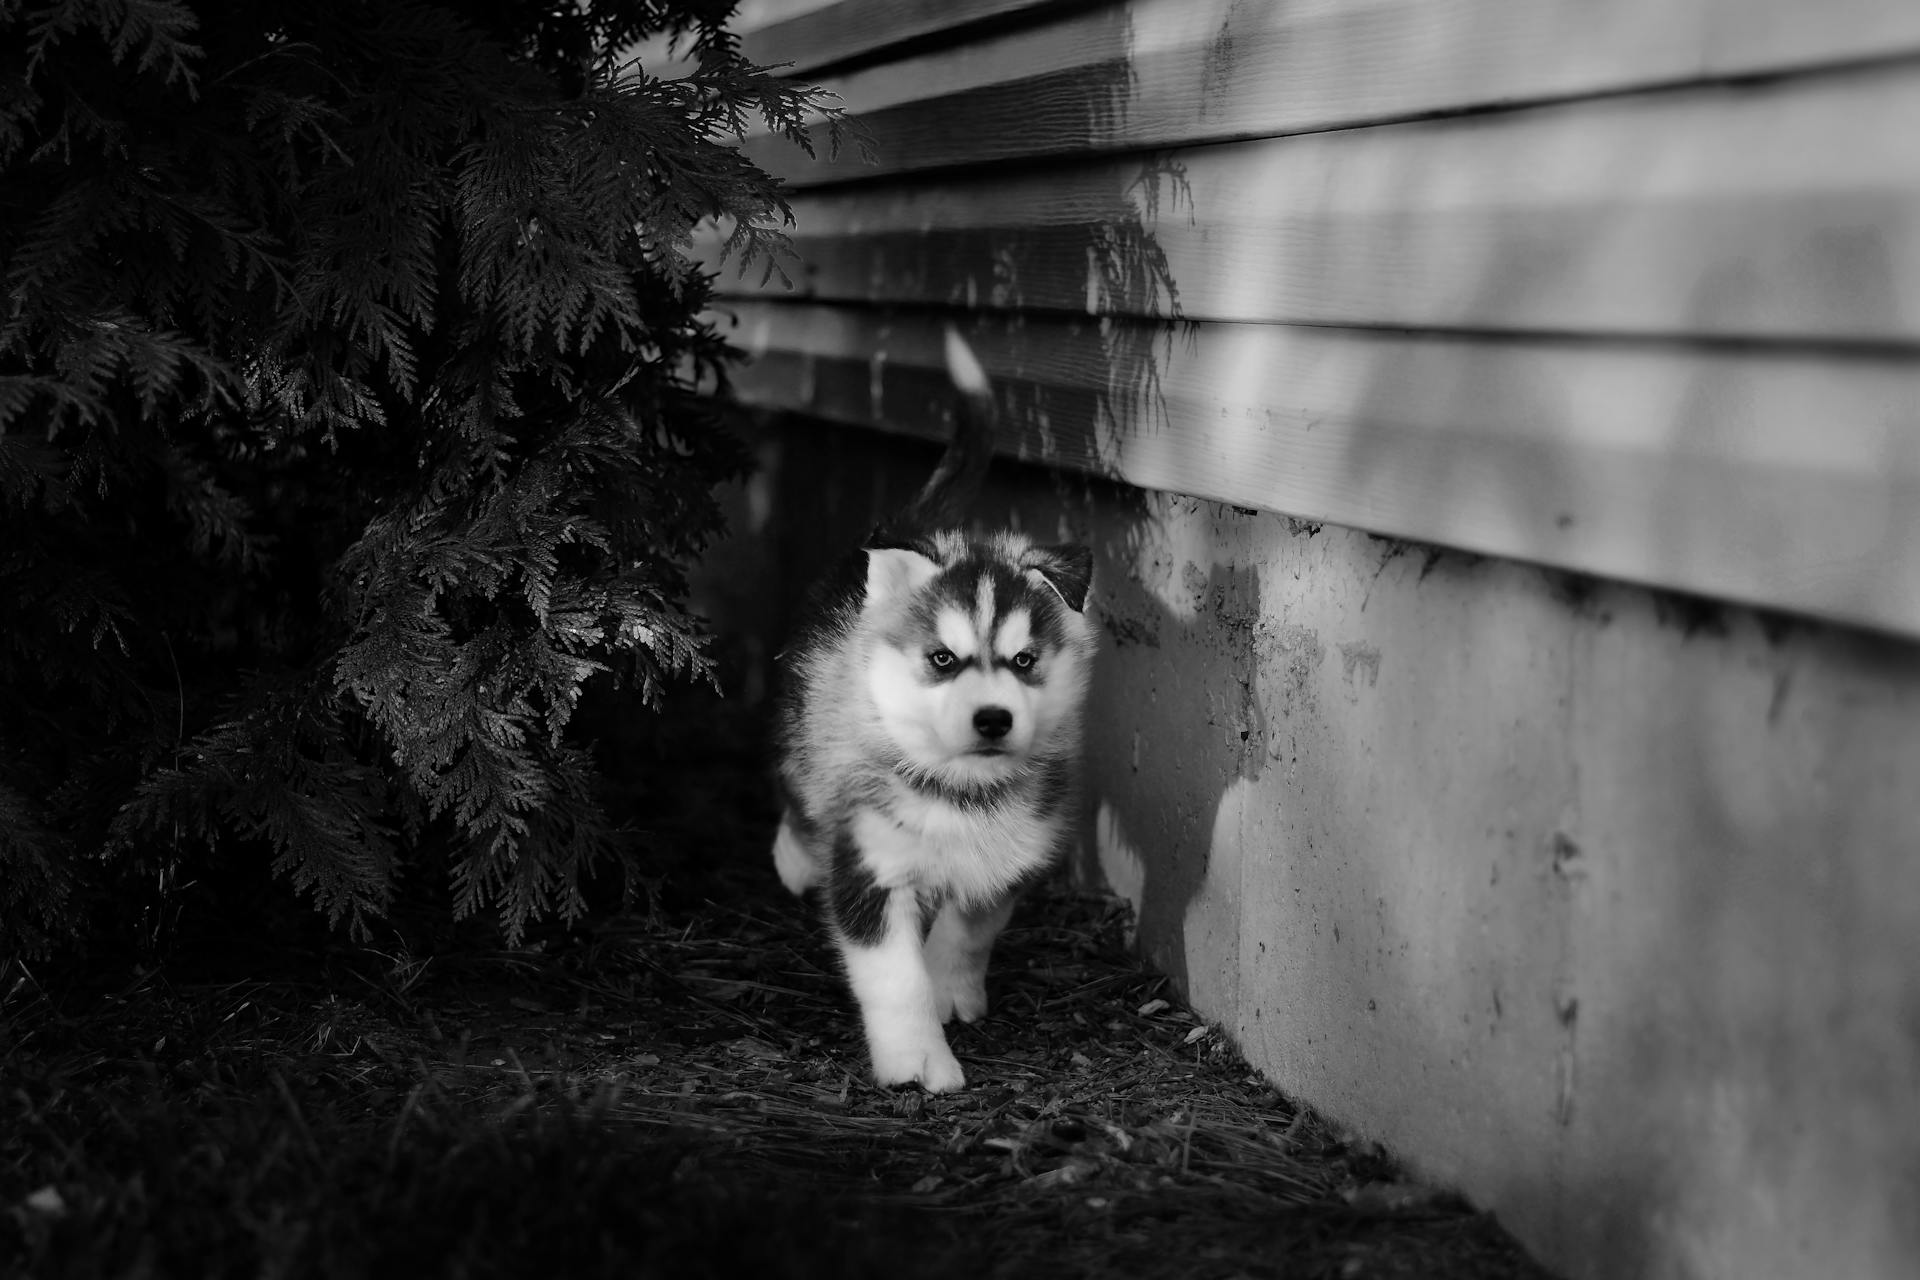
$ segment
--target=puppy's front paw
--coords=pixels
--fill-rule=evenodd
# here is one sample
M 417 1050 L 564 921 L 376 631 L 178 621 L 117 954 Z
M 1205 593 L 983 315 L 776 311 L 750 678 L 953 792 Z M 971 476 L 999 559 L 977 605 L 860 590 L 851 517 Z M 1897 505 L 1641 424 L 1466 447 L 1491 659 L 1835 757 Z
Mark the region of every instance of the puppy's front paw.
M 936 1006 L 942 1022 L 955 1018 L 964 1023 L 973 1023 L 984 1017 L 988 1009 L 988 1000 L 983 976 L 954 976 L 940 988 L 936 996 Z
M 987 978 L 983 974 L 958 980 L 951 989 L 954 1000 L 954 1016 L 964 1023 L 975 1023 L 987 1015 Z
M 875 1081 L 882 1087 L 918 1083 L 930 1094 L 959 1090 L 965 1086 L 964 1071 L 942 1038 L 929 1043 L 886 1046 L 870 1045 Z

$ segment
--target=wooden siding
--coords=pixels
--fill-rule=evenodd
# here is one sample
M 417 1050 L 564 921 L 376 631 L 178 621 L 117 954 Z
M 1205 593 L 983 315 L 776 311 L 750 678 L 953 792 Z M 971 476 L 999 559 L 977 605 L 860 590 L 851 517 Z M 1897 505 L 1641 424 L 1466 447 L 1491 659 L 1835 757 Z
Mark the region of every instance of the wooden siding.
M 1901 0 L 1626 0 L 1604 5 L 1568 0 L 1515 5 L 1506 0 L 1326 0 L 1307 4 L 1250 4 L 1243 0 L 1133 0 L 818 80 L 864 121 L 878 153 L 874 164 L 853 153 L 821 162 L 767 137 L 748 148 L 763 165 L 799 184 L 1034 157 L 1161 148 L 1227 139 L 1285 135 L 1532 103 L 1608 96 L 1658 87 L 1777 76 L 1824 67 L 1883 61 L 1920 52 L 1920 6 Z M 809 13 L 805 24 L 824 23 L 844 5 Z
M 1089 289 L 1088 245 L 1127 251 L 1113 227 L 1166 256 L 1159 273 L 1189 318 L 1293 323 L 1920 342 L 1920 289 L 1897 293 L 1891 284 L 1920 278 L 1920 76 L 1886 71 L 1755 90 L 1707 89 L 1529 111 L 1194 148 L 1158 158 L 1099 161 L 965 181 L 830 189 L 796 198 L 799 293 L 819 300 L 1167 315 L 1167 289 Z M 1878 111 L 1917 122 L 1907 131 L 1856 128 Z M 777 279 L 759 293 L 787 294 Z
M 964 26 L 1013 15 L 1031 16 L 1044 9 L 1063 10 L 1076 4 L 1084 8 L 1089 0 L 852 0 L 840 4 L 829 0 L 796 0 L 790 3 L 759 3 L 749 0 L 738 9 L 734 28 L 743 34 L 743 51 L 757 62 L 791 67 L 796 74 L 857 59 L 913 39 L 939 35 Z
M 1692 352 L 1651 346 L 1500 342 L 1245 324 L 1206 324 L 1142 353 L 1119 353 L 1097 323 L 1027 316 L 970 330 L 989 370 L 1000 382 L 1018 432 L 1002 443 L 1018 455 L 1172 491 L 1456 547 L 1493 551 L 1628 579 L 1646 576 L 1650 554 L 1667 580 L 1733 598 L 1817 603 L 1821 611 L 1891 624 L 1920 607 L 1920 560 L 1885 553 L 1920 539 L 1920 435 L 1888 448 L 1920 400 L 1920 367 L 1894 360 L 1839 361 L 1766 352 Z M 935 429 L 943 396 L 940 317 L 769 305 L 743 309 L 739 339 L 757 358 L 738 378 L 741 397 L 843 421 Z
M 723 273 L 720 287 L 756 360 L 737 380 L 742 399 L 923 434 L 940 430 L 935 337 L 951 321 L 975 334 L 1008 395 L 1012 451 L 1152 487 L 1561 567 L 1920 635 L 1920 170 L 1920 4 L 1844 0 L 1822 6 L 1701 0 L 1512 5 L 1484 0 L 1276 3 L 1140 0 L 1125 5 L 768 3 L 750 17 L 745 43 L 756 58 L 815 67 L 869 130 L 879 155 L 807 162 L 793 147 L 753 146 L 795 189 L 795 290 Z

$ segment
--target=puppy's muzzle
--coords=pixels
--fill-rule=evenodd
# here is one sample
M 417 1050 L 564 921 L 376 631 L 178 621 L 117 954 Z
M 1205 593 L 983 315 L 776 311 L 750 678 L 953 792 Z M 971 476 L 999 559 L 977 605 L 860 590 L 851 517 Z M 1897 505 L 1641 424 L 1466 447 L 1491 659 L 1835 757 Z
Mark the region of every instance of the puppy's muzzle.
M 1013 713 L 1005 708 L 989 706 L 978 709 L 973 716 L 973 727 L 979 736 L 990 741 L 999 741 L 1009 734 L 1013 725 Z

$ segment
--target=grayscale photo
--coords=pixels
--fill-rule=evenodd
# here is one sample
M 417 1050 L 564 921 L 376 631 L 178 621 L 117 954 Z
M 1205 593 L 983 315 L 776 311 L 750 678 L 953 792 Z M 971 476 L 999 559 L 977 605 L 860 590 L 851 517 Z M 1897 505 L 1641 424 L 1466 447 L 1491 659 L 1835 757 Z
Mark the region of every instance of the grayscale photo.
M 1857 0 L 0 0 L 0 1280 L 1913 1280 L 1920 1275 L 1920 3 Z

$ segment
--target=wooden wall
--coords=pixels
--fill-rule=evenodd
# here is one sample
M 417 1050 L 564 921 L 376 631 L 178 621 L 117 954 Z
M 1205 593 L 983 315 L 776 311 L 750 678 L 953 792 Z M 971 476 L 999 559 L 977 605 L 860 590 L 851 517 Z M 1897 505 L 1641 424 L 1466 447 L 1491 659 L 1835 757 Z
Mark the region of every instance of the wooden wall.
M 1156 489 L 1660 587 L 1920 635 L 1920 5 L 1908 0 L 1532 0 L 1148 0 L 1103 4 L 998 0 L 747 0 L 738 22 L 750 55 L 837 91 L 870 145 L 818 160 L 770 137 L 750 140 L 750 153 L 791 185 L 797 222 L 791 282 L 722 276 L 738 339 L 757 356 L 736 383 L 746 401 L 921 434 L 940 432 L 939 332 L 957 321 L 1004 386 L 1011 452 Z

